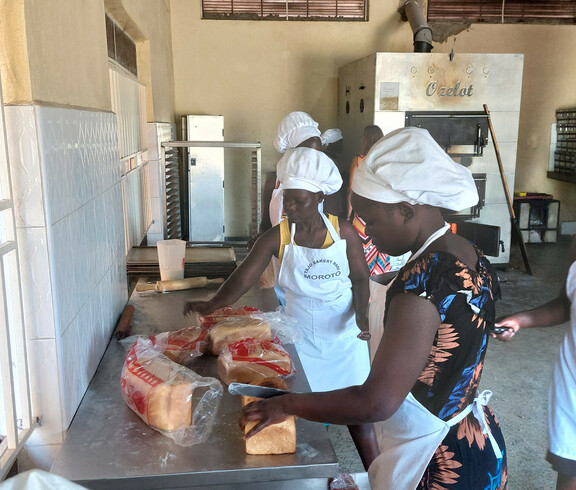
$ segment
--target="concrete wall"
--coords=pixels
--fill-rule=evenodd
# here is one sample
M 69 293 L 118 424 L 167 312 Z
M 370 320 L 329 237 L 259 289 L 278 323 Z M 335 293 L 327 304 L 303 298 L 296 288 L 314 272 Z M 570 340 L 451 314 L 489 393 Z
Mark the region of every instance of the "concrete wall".
M 313 22 L 229 21 L 201 20 L 200 0 L 171 0 L 176 113 L 221 114 L 225 117 L 226 140 L 254 140 L 263 142 L 263 170 L 273 170 L 280 156 L 271 145 L 278 123 L 286 113 L 295 110 L 307 110 L 320 124 L 321 129 L 333 127 L 337 119 L 337 71 L 339 67 L 378 51 L 399 52 L 412 52 L 412 33 L 408 24 L 402 21 L 397 11 L 398 2 L 370 2 L 370 22 Z M 576 67 L 571 48 L 576 44 L 576 32 L 572 26 L 506 25 L 474 25 L 469 29 L 451 37 L 441 44 L 435 44 L 434 52 L 507 53 L 524 53 L 525 63 L 516 181 L 516 190 L 549 192 L 562 201 L 562 220 L 576 220 L 574 185 L 546 179 L 549 157 L 550 124 L 555 121 L 556 108 L 576 106 L 576 97 L 572 88 Z
M 104 20 L 107 11 L 137 44 L 139 79 L 147 88 L 148 121 L 174 122 L 174 84 L 172 62 L 169 4 L 162 0 L 106 0 L 92 1 L 84 0 L 71 2 L 67 0 L 0 0 L 0 73 L 2 77 L 4 103 L 8 105 L 31 103 L 78 107 L 109 111 L 111 107 L 106 36 Z

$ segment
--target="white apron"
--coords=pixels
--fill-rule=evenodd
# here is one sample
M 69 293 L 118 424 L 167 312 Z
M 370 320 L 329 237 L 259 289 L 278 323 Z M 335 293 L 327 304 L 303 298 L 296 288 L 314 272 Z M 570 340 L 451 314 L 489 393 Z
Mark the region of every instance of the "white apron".
M 274 226 L 278 225 L 283 218 L 283 188 L 281 183 L 278 183 L 278 187 L 273 190 L 269 206 L 269 213 L 271 225 Z M 286 305 L 286 297 L 284 289 L 277 284 L 280 267 L 280 263 L 278 258 L 272 257 L 269 267 L 272 268 L 274 275 L 274 289 L 279 303 L 282 307 Z M 323 201 L 318 206 L 319 213 L 323 213 Z
M 373 360 L 377 349 L 380 343 L 383 334 L 384 326 L 384 317 L 387 292 L 396 277 L 395 273 L 388 272 L 380 275 L 371 276 L 369 280 L 369 287 L 370 293 L 368 311 L 368 316 L 370 336 L 369 346 L 371 363 Z
M 571 304 L 570 323 L 563 340 L 555 363 L 552 382 L 549 393 L 548 427 L 550 443 L 550 452 L 555 455 L 570 460 L 576 461 L 576 335 L 576 261 L 570 267 L 566 282 L 566 292 Z
M 488 435 L 497 458 L 501 458 L 502 454 L 488 427 L 482 407 L 487 404 L 492 394 L 490 391 L 483 391 L 459 414 L 446 422 L 435 416 L 409 393 L 397 411 L 388 419 L 374 424 L 381 453 L 373 462 L 368 471 L 370 483 L 373 490 L 412 490 L 416 489 L 432 457 L 451 427 L 461 421 L 472 411 L 482 428 L 483 433 Z M 446 224 L 430 236 L 418 251 L 413 254 L 407 262 L 414 260 L 435 240 L 446 233 L 450 226 Z M 379 285 L 379 295 L 386 294 L 387 286 Z M 383 321 L 383 313 L 379 321 Z
M 315 249 L 298 246 L 294 242 L 296 227 L 292 223 L 290 243 L 285 247 L 277 283 L 286 291 L 286 313 L 296 318 L 303 329 L 303 341 L 295 346 L 312 390 L 317 391 L 327 391 L 364 383 L 370 369 L 368 346 L 366 342 L 357 338 L 359 330 L 356 325 L 345 240 L 341 239 L 328 219 L 321 214 L 334 243 L 326 249 Z

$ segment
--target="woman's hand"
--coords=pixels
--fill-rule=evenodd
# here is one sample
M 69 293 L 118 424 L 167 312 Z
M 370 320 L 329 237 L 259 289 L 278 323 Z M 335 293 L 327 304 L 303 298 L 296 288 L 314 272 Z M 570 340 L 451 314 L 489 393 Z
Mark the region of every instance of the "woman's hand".
M 371 334 L 369 330 L 369 324 L 368 317 L 364 314 L 356 313 L 356 323 L 361 332 L 357 336 L 359 339 L 367 341 L 371 339 Z
M 490 333 L 491 337 L 496 338 L 501 341 L 509 341 L 514 337 L 515 333 L 519 331 L 521 327 L 519 319 L 517 316 L 509 316 L 496 321 L 495 328 L 505 328 L 506 330 L 501 333 L 492 332 Z
M 282 395 L 267 399 L 255 401 L 243 407 L 239 424 L 243 432 L 248 422 L 255 421 L 260 421 L 244 437 L 249 438 L 256 434 L 266 427 L 282 422 L 287 419 L 290 415 L 284 411 L 282 399 L 290 395 Z
M 184 316 L 188 317 L 194 312 L 200 313 L 202 315 L 206 315 L 212 313 L 215 309 L 211 301 L 189 301 L 185 303 L 183 312 Z

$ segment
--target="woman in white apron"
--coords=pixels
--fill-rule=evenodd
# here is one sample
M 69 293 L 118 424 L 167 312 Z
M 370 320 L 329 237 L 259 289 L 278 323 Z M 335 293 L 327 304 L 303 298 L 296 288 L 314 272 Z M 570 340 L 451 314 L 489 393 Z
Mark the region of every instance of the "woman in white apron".
M 342 139 L 341 131 L 337 129 L 330 129 L 321 134 L 317 123 L 305 112 L 298 111 L 290 113 L 283 118 L 278 127 L 277 135 L 274 141 L 274 145 L 281 154 L 289 150 L 302 147 L 311 148 L 321 152 L 330 143 Z M 262 194 L 262 220 L 259 226 L 259 234 L 251 239 L 248 244 L 249 250 L 261 234 L 280 223 L 285 217 L 283 206 L 283 187 L 275 172 L 266 180 Z M 260 281 L 262 286 L 268 288 L 273 286 L 280 306 L 285 306 L 286 302 L 285 294 L 282 288 L 276 283 L 279 271 L 279 260 L 274 256 Z M 334 193 L 319 205 L 319 211 L 323 213 L 324 205 L 326 212 L 337 215 L 339 211 L 339 198 L 338 193 Z
M 564 286 L 555 299 L 535 309 L 517 313 L 498 320 L 496 326 L 508 329 L 500 334 L 491 335 L 505 341 L 509 340 L 522 328 L 551 326 L 570 321 L 555 364 L 549 395 L 548 428 L 550 447 L 546 458 L 558 474 L 556 490 L 576 490 L 576 238 L 573 238 L 569 255 L 569 266 Z
M 353 186 L 352 206 L 364 220 L 378 250 L 394 255 L 412 252 L 411 259 L 400 271 L 387 293 L 383 336 L 374 358 L 369 376 L 364 384 L 329 392 L 281 396 L 244 406 L 241 425 L 253 420 L 260 421 L 248 436 L 291 415 L 313 420 L 344 424 L 379 422 L 381 453 L 368 469 L 372 489 L 507 489 L 506 448 L 499 426 L 487 405 L 491 392 L 477 392 L 490 330 L 494 321 L 494 304 L 499 292 L 497 280 L 487 260 L 466 240 L 451 233 L 442 216 L 442 208 L 458 211 L 474 206 L 479 198 L 470 171 L 451 160 L 424 129 L 410 127 L 397 130 L 387 135 L 374 146 L 357 170 Z
M 307 148 L 298 148 L 287 152 L 278 165 L 278 177 L 283 186 L 285 219 L 260 237 L 244 261 L 209 302 L 191 302 L 186 305 L 185 314 L 195 311 L 205 314 L 235 301 L 254 284 L 272 257 L 280 259 L 278 284 L 286 293 L 286 313 L 296 318 L 303 331 L 303 339 L 296 348 L 311 388 L 315 391 L 325 391 L 363 384 L 371 368 L 367 343 L 359 338 L 362 329 L 367 330 L 368 274 L 361 243 L 355 230 L 346 220 L 319 212 L 319 207 L 325 195 L 331 195 L 341 187 L 342 179 L 333 161 L 321 152 Z M 347 424 L 366 469 L 378 454 L 378 448 L 372 424 Z

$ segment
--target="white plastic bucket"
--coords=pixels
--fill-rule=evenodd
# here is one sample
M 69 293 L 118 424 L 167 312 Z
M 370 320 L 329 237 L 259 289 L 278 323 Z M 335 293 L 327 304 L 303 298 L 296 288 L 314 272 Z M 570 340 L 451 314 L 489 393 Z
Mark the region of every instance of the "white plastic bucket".
M 157 242 L 157 247 L 161 281 L 169 280 L 184 279 L 185 253 L 186 241 L 177 239 L 171 239 L 169 240 L 162 240 Z

